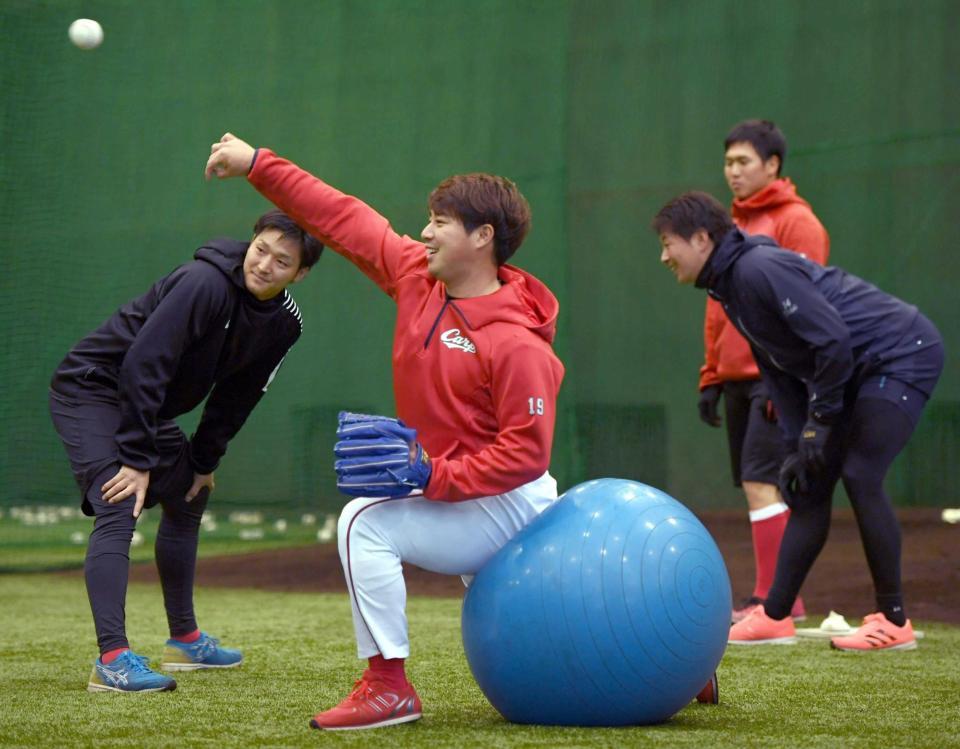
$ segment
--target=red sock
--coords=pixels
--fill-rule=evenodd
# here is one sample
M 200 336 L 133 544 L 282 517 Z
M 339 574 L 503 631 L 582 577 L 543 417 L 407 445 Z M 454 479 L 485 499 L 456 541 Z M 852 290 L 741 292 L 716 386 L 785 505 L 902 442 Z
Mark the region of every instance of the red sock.
M 405 659 L 401 658 L 391 659 L 386 659 L 381 655 L 377 655 L 369 658 L 369 670 L 390 687 L 397 689 L 403 689 L 408 683 L 405 673 L 404 664 Z
M 761 509 L 750 512 L 751 526 L 755 559 L 755 585 L 753 596 L 763 599 L 767 597 L 775 575 L 777 559 L 782 538 L 790 513 L 786 505 L 781 502 Z
M 200 638 L 201 633 L 199 629 L 197 629 L 192 632 L 187 634 L 181 635 L 172 636 L 171 640 L 172 639 L 185 643 L 190 643 L 194 642 Z
M 110 663 L 118 657 L 122 653 L 130 649 L 127 647 L 119 648 L 107 651 L 101 654 L 101 662 L 106 665 Z

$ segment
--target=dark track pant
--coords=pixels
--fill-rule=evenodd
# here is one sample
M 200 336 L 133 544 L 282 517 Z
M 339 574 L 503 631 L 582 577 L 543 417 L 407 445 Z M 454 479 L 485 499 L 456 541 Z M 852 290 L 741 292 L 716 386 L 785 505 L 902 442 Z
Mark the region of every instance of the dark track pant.
M 85 564 L 85 576 L 100 652 L 129 646 L 125 629 L 125 601 L 129 568 L 129 550 L 136 521 L 133 517 L 134 497 L 113 505 L 103 501 L 100 487 L 120 469 L 114 437 L 120 420 L 119 407 L 97 402 L 79 403 L 51 393 L 50 406 L 53 422 L 65 446 L 75 478 L 81 489 L 83 512 L 96 518 L 89 539 Z M 161 506 L 162 512 L 155 547 L 156 564 L 160 575 L 169 628 L 172 636 L 186 634 L 198 628 L 193 608 L 193 588 L 200 523 L 209 496 L 206 488 L 189 504 L 184 498 L 193 481 L 194 473 L 188 457 L 188 441 L 174 421 L 160 423 L 157 434 L 160 462 L 151 473 L 145 507 Z
M 854 511 L 876 593 L 877 609 L 895 623 L 902 623 L 906 616 L 903 608 L 901 584 L 901 532 L 891 501 L 883 487 L 885 476 L 894 459 L 905 446 L 914 430 L 915 421 L 910 414 L 891 401 L 874 398 L 863 398 L 856 401 L 846 424 L 836 426 L 827 447 L 833 459 L 813 486 L 808 500 L 793 507 L 781 544 L 775 579 L 766 601 L 765 610 L 772 618 L 781 619 L 789 615 L 793 602 L 814 562 L 825 544 L 830 527 L 832 494 L 837 480 L 842 480 Z

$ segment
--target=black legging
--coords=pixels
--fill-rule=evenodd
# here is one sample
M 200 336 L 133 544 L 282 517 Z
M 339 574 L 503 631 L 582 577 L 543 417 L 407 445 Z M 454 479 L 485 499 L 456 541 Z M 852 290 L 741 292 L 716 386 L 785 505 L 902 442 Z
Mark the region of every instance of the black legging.
M 185 494 L 192 481 L 192 468 L 179 460 L 176 469 L 159 481 L 151 481 L 150 496 L 158 497 L 162 512 L 155 547 L 156 564 L 159 572 L 170 633 L 174 636 L 190 633 L 197 628 L 193 605 L 193 589 L 200 524 L 209 496 L 208 490 L 204 489 L 189 503 L 185 501 Z M 101 500 L 99 485 L 112 476 L 116 469 L 111 466 L 88 491 L 87 497 L 96 514 L 94 529 L 90 536 L 85 563 L 85 576 L 100 652 L 129 647 L 125 629 L 125 603 L 129 565 L 129 549 L 136 522 L 132 516 L 133 498 L 112 505 Z
M 906 620 L 902 598 L 900 570 L 901 546 L 900 527 L 891 502 L 883 487 L 885 476 L 894 459 L 907 443 L 915 426 L 908 414 L 891 402 L 876 398 L 864 398 L 856 401 L 848 425 L 835 427 L 834 458 L 813 486 L 810 499 L 793 508 L 782 539 L 774 582 L 765 603 L 766 614 L 775 619 L 787 617 L 804 580 L 827 540 L 831 517 L 832 492 L 838 478 L 842 479 L 854 511 L 875 589 L 878 610 L 895 624 L 902 626 Z

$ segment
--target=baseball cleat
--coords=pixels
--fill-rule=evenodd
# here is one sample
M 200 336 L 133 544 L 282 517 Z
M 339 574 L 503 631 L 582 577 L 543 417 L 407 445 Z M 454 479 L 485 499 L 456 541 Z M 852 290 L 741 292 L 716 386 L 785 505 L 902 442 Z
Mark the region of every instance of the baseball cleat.
M 831 638 L 831 648 L 838 650 L 852 652 L 868 652 L 882 650 L 913 650 L 918 648 L 911 622 L 907 620 L 904 626 L 900 627 L 892 623 L 881 613 L 874 613 L 865 617 L 863 624 L 851 635 Z
M 796 631 L 792 618 L 788 616 L 781 620 L 774 620 L 766 615 L 764 608 L 761 604 L 750 612 L 747 617 L 731 627 L 727 643 L 742 645 L 777 644 L 796 644 Z
M 177 685 L 175 680 L 168 676 L 158 673 L 147 666 L 148 658 L 137 655 L 128 649 L 119 655 L 110 664 L 103 664 L 100 658 L 96 659 L 87 687 L 88 692 L 99 692 L 104 691 L 130 693 L 143 693 L 175 690 Z
M 399 724 L 417 720 L 422 716 L 421 702 L 412 685 L 408 683 L 400 690 L 390 687 L 367 671 L 355 684 L 349 696 L 335 707 L 315 715 L 309 723 L 312 728 L 327 730 L 352 730 L 367 729 Z
M 713 675 L 696 697 L 696 702 L 703 704 L 719 704 L 719 694 L 718 677 L 715 671 Z
M 170 671 L 185 671 L 215 668 L 229 668 L 239 666 L 243 660 L 242 654 L 239 650 L 221 647 L 217 638 L 212 637 L 206 633 L 201 632 L 200 637 L 192 643 L 186 643 L 173 639 L 167 640 L 163 653 L 160 668 Z
M 756 608 L 764 604 L 765 600 L 755 596 L 752 596 L 745 601 L 740 608 L 732 610 L 731 624 L 736 624 L 744 619 Z M 804 622 L 807 618 L 805 607 L 802 598 L 798 596 L 795 601 L 791 611 L 791 617 L 794 622 Z

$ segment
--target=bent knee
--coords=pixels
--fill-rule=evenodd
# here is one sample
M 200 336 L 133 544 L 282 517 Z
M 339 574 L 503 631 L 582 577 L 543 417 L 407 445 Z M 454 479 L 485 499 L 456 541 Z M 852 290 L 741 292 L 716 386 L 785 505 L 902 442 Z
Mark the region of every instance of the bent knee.
M 851 497 L 874 493 L 882 488 L 883 478 L 876 469 L 867 462 L 859 461 L 847 461 L 842 467 L 841 478 L 844 486 Z

